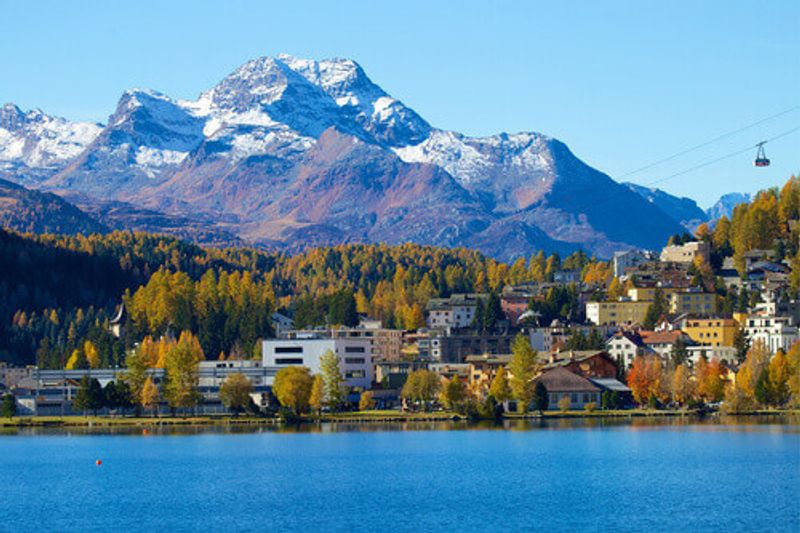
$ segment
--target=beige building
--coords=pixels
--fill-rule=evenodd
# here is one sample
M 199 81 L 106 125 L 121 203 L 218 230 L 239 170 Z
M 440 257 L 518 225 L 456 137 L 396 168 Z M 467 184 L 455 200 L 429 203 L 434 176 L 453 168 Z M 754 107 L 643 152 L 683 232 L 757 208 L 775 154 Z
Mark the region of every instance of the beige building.
M 648 308 L 652 302 L 648 301 L 611 301 L 609 302 L 587 302 L 586 307 L 586 316 L 588 321 L 600 326 L 606 325 L 610 326 L 626 324 L 643 323 Z
M 375 361 L 398 361 L 402 359 L 403 339 L 403 330 L 371 327 L 356 327 L 352 328 L 342 327 L 334 329 L 308 330 L 295 330 L 284 332 L 280 338 L 303 338 L 309 336 L 321 336 L 333 339 L 364 339 L 369 341 L 372 356 Z
M 716 295 L 712 293 L 708 293 L 697 291 L 672 292 L 668 297 L 670 313 L 678 315 L 682 314 L 701 315 L 706 316 L 715 314 L 717 310 L 716 299 Z
M 670 245 L 663 248 L 659 258 L 663 262 L 688 263 L 693 263 L 696 257 L 702 257 L 707 264 L 710 260 L 710 248 L 708 243 L 703 241 L 697 241 L 688 243 L 681 245 Z
M 659 287 L 653 286 L 651 287 L 635 287 L 628 289 L 628 297 L 634 301 L 653 301 L 655 298 L 656 291 Z M 669 295 L 682 289 L 671 287 L 661 287 L 661 291 L 665 298 L 669 296 Z

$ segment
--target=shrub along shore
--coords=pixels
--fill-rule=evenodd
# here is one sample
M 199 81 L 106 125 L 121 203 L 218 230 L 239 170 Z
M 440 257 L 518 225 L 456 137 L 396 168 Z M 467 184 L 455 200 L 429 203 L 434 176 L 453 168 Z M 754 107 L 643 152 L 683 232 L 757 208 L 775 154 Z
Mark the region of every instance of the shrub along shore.
M 117 417 L 109 416 L 19 417 L 0 419 L 0 427 L 7 428 L 36 427 L 139 427 L 143 428 L 169 426 L 242 426 L 329 423 L 365 424 L 384 422 L 422 422 L 473 421 L 469 417 L 449 411 L 425 412 L 406 412 L 378 410 L 302 416 L 289 422 L 277 417 L 229 416 L 211 416 Z M 715 417 L 721 414 L 717 412 L 706 412 L 699 410 L 675 410 L 631 409 L 633 410 L 581 411 L 547 411 L 542 414 L 536 413 L 519 414 L 515 413 L 508 413 L 503 416 L 503 420 L 572 419 L 608 419 L 675 417 Z M 800 416 L 800 409 L 777 410 L 769 409 L 725 414 L 725 416 L 768 416 L 785 415 Z

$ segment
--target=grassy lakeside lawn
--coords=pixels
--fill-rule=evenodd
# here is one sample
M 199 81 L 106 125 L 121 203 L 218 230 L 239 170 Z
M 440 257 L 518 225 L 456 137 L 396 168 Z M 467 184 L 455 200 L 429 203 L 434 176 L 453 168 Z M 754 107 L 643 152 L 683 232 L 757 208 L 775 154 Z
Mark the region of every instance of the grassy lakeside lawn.
M 191 416 L 183 417 L 179 416 L 173 417 L 168 416 L 156 417 L 137 417 L 81 416 L 67 416 L 15 417 L 11 419 L 0 419 L 0 427 L 93 427 L 139 426 L 144 427 L 163 425 L 232 425 L 255 424 L 276 424 L 278 419 L 246 416 Z
M 67 416 L 18 417 L 0 419 L 0 428 L 29 427 L 111 427 L 138 426 L 143 428 L 157 426 L 204 426 L 272 425 L 281 423 L 278 418 L 251 417 L 246 415 L 236 416 L 222 415 L 224 416 L 175 416 L 149 417 Z M 468 420 L 465 416 L 449 411 L 421 412 L 403 412 L 395 410 L 375 410 L 316 415 L 304 415 L 299 421 L 305 423 L 330 422 L 357 423 L 427 421 L 451 421 Z M 516 413 L 508 413 L 503 417 L 509 420 L 574 418 L 597 419 L 603 418 L 686 417 L 698 415 L 698 410 L 675 410 L 631 409 L 632 410 L 582 411 L 547 411 L 541 416 L 537 413 L 520 414 Z M 783 415 L 800 416 L 800 409 L 766 409 L 739 413 L 735 415 L 758 416 Z

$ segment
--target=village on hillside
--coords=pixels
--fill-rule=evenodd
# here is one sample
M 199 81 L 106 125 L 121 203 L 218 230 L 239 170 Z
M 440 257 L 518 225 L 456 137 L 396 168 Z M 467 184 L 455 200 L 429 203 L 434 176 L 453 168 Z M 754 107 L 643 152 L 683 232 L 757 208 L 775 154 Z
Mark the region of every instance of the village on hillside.
M 217 360 L 193 360 L 191 334 L 168 333 L 135 348 L 126 360 L 128 368 L 101 368 L 92 363 L 92 353 L 80 354 L 86 360 L 68 362 L 67 369 L 2 366 L 0 370 L 4 414 L 22 416 L 61 416 L 75 414 L 224 414 L 242 412 L 263 416 L 286 408 L 293 413 L 381 409 L 411 411 L 447 410 L 495 416 L 504 412 L 617 410 L 645 406 L 652 408 L 715 407 L 726 403 L 730 412 L 785 406 L 797 399 L 798 332 L 800 301 L 790 297 L 791 267 L 772 250 L 752 249 L 736 259 L 725 257 L 717 277 L 734 297 L 722 300 L 708 286 L 711 249 L 706 241 L 677 237 L 658 254 L 640 251 L 617 252 L 608 265 L 613 271 L 607 283 L 579 270 L 560 269 L 550 272 L 547 280 L 505 285 L 500 292 L 455 294 L 429 300 L 424 311 L 425 326 L 410 330 L 387 328 L 378 320 L 360 314 L 339 320 L 353 324 L 296 329 L 291 317 L 276 311 L 270 315 L 275 337 L 261 341 L 255 357 L 223 357 Z M 127 311 L 123 304 L 107 326 L 114 337 L 123 334 Z M 170 348 L 185 355 L 166 365 L 147 364 Z M 346 313 L 355 314 L 355 307 L 345 305 Z

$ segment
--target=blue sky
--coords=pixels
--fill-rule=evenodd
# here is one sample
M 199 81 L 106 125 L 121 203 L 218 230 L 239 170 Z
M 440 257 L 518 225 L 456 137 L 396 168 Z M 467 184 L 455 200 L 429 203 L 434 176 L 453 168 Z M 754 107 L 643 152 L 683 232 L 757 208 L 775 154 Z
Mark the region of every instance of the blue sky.
M 435 126 L 474 135 L 533 130 L 560 138 L 582 159 L 615 178 L 661 158 L 800 104 L 800 4 L 797 0 L 760 2 L 508 1 L 483 2 L 457 1 L 216 2 L 33 2 L 3 1 L 0 6 L 3 22 L 0 34 L 0 100 L 74 119 L 105 121 L 126 87 L 151 87 L 178 98 L 193 98 L 249 58 L 284 52 L 303 57 L 349 57 L 358 61 L 377 84 L 418 111 Z M 658 184 L 668 192 L 693 197 L 705 208 L 723 192 L 750 191 L 783 183 L 792 173 L 800 173 L 800 131 L 766 145 L 774 164 L 767 169 L 754 169 L 750 152 Z M 773 120 L 626 179 L 646 185 L 701 163 L 730 153 L 800 125 L 800 108 Z

